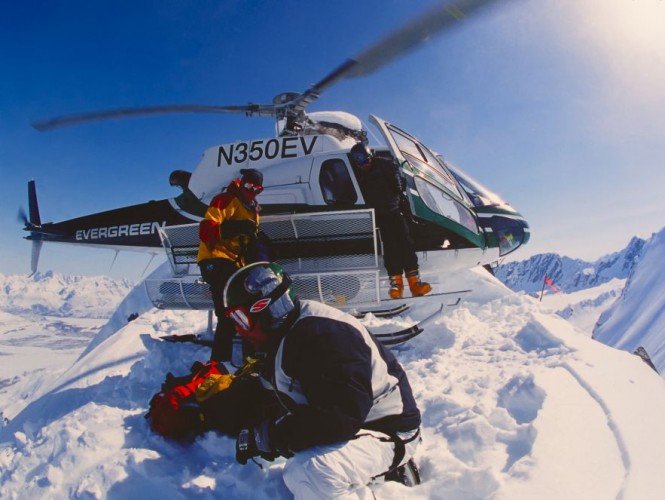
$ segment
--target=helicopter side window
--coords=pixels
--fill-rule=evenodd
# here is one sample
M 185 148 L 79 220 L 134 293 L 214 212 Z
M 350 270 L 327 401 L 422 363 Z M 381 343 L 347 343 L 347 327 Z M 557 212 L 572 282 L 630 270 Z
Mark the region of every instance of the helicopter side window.
M 418 159 L 421 161 L 426 161 L 426 159 L 422 152 L 415 142 L 410 138 L 402 134 L 393 128 L 389 128 L 396 143 L 399 149 L 402 153 L 406 153 L 413 157 Z
M 321 167 L 319 181 L 324 200 L 328 204 L 337 204 L 352 205 L 356 203 L 358 196 L 351 179 L 347 166 L 343 160 L 339 159 L 332 159 L 324 161 Z

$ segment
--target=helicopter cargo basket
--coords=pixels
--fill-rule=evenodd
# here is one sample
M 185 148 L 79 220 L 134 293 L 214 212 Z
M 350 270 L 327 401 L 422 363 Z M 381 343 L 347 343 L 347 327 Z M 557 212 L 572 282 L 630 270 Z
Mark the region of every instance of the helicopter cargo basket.
M 274 258 L 291 276 L 296 293 L 300 298 L 320 301 L 336 307 L 351 307 L 362 304 L 379 304 L 380 265 L 373 209 L 363 210 L 322 212 L 301 214 L 270 215 L 261 218 L 260 230 L 268 236 Z M 199 244 L 198 223 L 160 228 L 160 236 L 171 266 L 172 276 L 145 280 L 146 291 L 154 305 L 161 309 L 186 309 L 213 310 L 213 305 L 208 285 L 202 281 L 196 261 Z

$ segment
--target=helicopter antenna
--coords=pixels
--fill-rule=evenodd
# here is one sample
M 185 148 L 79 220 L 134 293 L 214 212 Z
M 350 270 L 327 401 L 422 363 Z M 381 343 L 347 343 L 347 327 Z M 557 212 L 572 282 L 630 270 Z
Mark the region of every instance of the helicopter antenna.
M 141 275 L 141 277 L 142 279 L 145 275 L 147 271 L 157 254 L 158 253 L 151 253 L 151 257 L 147 264 L 146 265 Z
M 115 250 L 114 258 L 113 259 L 110 266 L 109 267 L 109 272 L 113 269 L 113 265 L 114 266 L 120 251 L 119 250 Z
M 415 49 L 445 31 L 476 15 L 488 6 L 500 0 L 453 0 L 438 4 L 360 53 L 353 58 L 348 59 L 316 83 L 303 92 L 287 92 L 276 95 L 271 104 L 221 105 L 200 105 L 194 104 L 170 105 L 115 109 L 61 116 L 33 123 L 32 126 L 39 131 L 45 131 L 67 126 L 102 120 L 162 114 L 183 113 L 242 113 L 248 116 L 271 116 L 285 123 L 282 134 L 299 134 L 306 120 L 305 109 L 320 97 L 322 92 L 339 81 L 369 75 L 403 55 Z

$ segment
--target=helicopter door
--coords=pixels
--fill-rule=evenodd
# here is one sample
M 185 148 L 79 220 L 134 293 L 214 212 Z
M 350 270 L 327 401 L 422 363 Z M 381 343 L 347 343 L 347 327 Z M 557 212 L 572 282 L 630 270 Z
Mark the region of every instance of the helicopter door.
M 396 159 L 403 165 L 404 171 L 412 180 L 407 179 L 410 188 L 408 192 L 412 209 L 416 215 L 441 224 L 461 235 L 481 248 L 485 246 L 484 235 L 472 210 L 470 202 L 451 173 L 440 163 L 429 149 L 409 134 L 371 114 L 369 119 L 378 127 Z

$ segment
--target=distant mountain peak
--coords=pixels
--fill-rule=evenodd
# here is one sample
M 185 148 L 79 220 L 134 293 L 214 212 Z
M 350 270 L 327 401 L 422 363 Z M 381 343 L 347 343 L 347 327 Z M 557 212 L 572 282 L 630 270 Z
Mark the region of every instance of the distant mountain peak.
M 512 290 L 533 293 L 539 292 L 543 285 L 544 276 L 550 277 L 559 289 L 565 292 L 572 292 L 597 286 L 607 282 L 614 278 L 623 279 L 627 278 L 635 265 L 640 259 L 646 240 L 635 235 L 623 250 L 604 256 L 593 262 L 576 259 L 552 253 L 537 254 L 523 261 L 506 263 L 498 267 L 495 272 L 496 277 Z

